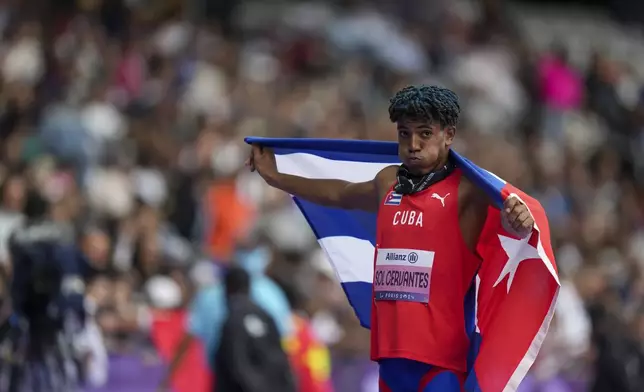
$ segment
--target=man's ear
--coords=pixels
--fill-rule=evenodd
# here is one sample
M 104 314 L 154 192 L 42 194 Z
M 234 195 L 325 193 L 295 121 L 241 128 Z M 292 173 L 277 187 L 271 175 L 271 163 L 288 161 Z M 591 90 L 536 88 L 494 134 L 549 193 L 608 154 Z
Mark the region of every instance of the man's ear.
M 448 126 L 444 128 L 445 140 L 446 145 L 449 146 L 452 144 L 455 136 L 456 131 L 456 127 L 452 126 Z

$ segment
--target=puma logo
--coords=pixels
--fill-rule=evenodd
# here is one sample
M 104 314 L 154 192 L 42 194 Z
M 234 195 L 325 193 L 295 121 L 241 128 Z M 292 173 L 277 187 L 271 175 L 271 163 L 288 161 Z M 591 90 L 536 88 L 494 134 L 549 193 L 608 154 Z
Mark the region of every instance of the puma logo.
M 451 194 L 449 193 L 442 197 L 436 193 L 433 193 L 431 197 L 435 199 L 436 199 L 440 200 L 442 206 L 445 207 L 445 199 Z

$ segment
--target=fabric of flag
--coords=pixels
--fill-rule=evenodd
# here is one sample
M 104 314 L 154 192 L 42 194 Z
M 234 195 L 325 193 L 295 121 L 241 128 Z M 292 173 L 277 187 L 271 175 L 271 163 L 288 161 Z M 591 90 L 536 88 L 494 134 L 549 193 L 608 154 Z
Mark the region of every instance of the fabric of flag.
M 488 392 L 515 391 L 535 360 L 553 317 L 559 285 L 550 239 L 549 225 L 542 206 L 535 200 L 495 175 L 477 166 L 456 152 L 452 152 L 454 161 L 468 179 L 485 191 L 493 202 L 476 249 L 483 261 L 474 284 L 464 301 L 466 327 L 470 337 L 469 375 L 466 384 L 466 390 Z M 371 304 L 376 227 L 376 213 L 325 207 L 298 198 L 294 198 L 332 264 L 350 303 L 363 326 L 369 328 Z M 245 142 L 273 148 L 278 170 L 283 173 L 318 179 L 338 179 L 354 182 L 371 181 L 381 169 L 393 164 L 400 164 L 397 144 L 390 142 L 325 139 L 277 139 L 248 137 Z M 505 199 L 513 195 L 520 198 L 528 207 L 536 223 L 531 235 L 522 239 L 506 230 L 502 224 L 500 209 Z M 393 199 L 385 201 L 392 203 L 398 202 Z

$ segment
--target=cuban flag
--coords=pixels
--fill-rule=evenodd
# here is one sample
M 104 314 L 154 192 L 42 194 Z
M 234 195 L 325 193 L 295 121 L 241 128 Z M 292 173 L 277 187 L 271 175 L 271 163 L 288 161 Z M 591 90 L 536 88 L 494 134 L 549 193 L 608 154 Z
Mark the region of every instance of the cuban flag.
M 493 202 L 477 246 L 477 251 L 484 261 L 464 302 L 466 325 L 470 338 L 469 374 L 466 384 L 466 391 L 499 392 L 515 391 L 535 360 L 547 332 L 554 313 L 559 284 L 550 238 L 549 226 L 543 207 L 535 200 L 495 175 L 477 166 L 464 157 L 452 151 L 454 161 L 468 178 L 487 193 Z M 371 306 L 376 226 L 376 214 L 359 211 L 324 207 L 298 198 L 294 198 L 332 264 L 350 303 L 363 326 L 369 328 Z M 278 170 L 283 173 L 318 179 L 338 179 L 354 182 L 370 181 L 384 167 L 400 163 L 397 154 L 397 144 L 391 142 L 317 139 L 275 139 L 250 137 L 245 141 L 272 148 L 275 153 Z M 501 219 L 500 208 L 507 197 L 517 197 L 527 205 L 536 223 L 532 233 L 525 238 L 520 238 L 505 229 Z M 398 195 L 390 194 L 384 200 L 388 203 L 399 203 Z

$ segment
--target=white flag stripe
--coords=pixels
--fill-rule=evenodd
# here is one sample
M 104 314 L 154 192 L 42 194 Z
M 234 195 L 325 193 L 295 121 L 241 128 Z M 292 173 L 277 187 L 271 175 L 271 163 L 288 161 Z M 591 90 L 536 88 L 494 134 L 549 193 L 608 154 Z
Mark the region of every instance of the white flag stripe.
M 375 249 L 372 244 L 368 241 L 346 236 L 324 237 L 318 241 L 320 245 L 326 253 L 328 258 L 331 260 L 338 277 L 342 283 L 357 282 L 373 283 L 373 267 L 374 253 Z
M 372 180 L 380 170 L 392 164 L 388 163 L 379 163 L 348 161 L 334 160 L 321 157 L 316 155 L 304 153 L 294 153 L 292 154 L 276 155 L 276 161 L 278 169 L 281 173 L 300 176 L 308 178 L 327 179 L 337 179 L 352 182 L 364 182 Z

